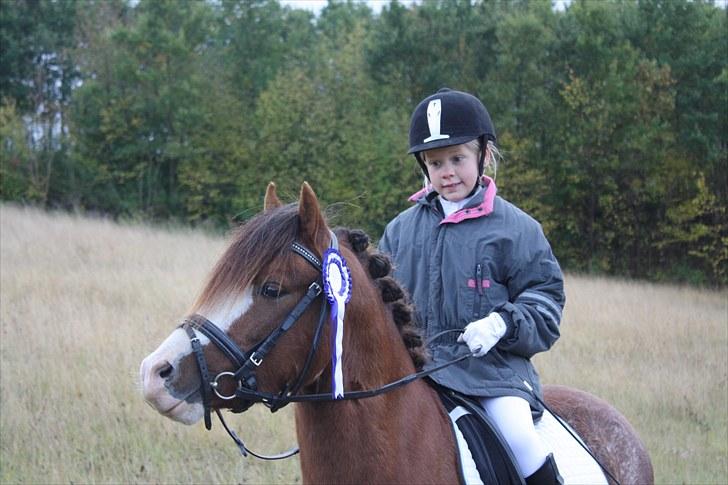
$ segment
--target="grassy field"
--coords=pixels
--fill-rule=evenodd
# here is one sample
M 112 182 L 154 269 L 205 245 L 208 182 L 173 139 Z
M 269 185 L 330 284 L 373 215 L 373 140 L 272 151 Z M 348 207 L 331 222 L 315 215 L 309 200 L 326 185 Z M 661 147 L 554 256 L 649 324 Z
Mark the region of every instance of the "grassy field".
M 0 213 L 0 483 L 300 483 L 297 459 L 271 463 L 242 458 L 217 422 L 209 433 L 201 423 L 190 428 L 165 419 L 144 404 L 138 388 L 137 377 L 139 362 L 165 338 L 187 310 L 226 240 L 197 231 L 127 225 L 2 205 Z M 728 293 L 715 291 L 567 275 L 567 304 L 561 339 L 554 350 L 535 359 L 544 382 L 570 385 L 592 392 L 617 406 L 635 426 L 651 453 L 658 483 L 728 484 Z M 230 420 L 250 447 L 262 452 L 279 452 L 295 443 L 291 409 L 287 408 L 273 415 L 258 407 Z

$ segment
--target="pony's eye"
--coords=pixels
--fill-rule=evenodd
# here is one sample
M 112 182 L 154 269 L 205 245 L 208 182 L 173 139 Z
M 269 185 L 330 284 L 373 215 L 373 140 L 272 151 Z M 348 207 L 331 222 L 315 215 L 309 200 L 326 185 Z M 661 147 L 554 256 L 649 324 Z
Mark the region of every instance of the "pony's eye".
M 260 290 L 260 294 L 265 297 L 270 298 L 277 298 L 285 294 L 280 284 L 276 282 L 266 282 L 261 286 Z

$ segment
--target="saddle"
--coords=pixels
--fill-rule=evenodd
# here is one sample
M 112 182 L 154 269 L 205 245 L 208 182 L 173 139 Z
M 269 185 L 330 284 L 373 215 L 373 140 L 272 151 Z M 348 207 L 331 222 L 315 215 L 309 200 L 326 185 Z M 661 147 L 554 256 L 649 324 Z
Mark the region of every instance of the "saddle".
M 513 454 L 495 425 L 476 400 L 457 392 L 438 385 L 428 379 L 429 383 L 435 388 L 450 417 L 453 432 L 456 438 L 460 480 L 462 484 L 486 484 L 525 485 L 525 481 L 519 474 Z M 579 484 L 608 485 L 608 481 L 601 467 L 593 457 L 584 443 L 572 428 L 555 416 L 547 408 L 536 425 L 536 432 L 549 449 L 554 450 L 553 455 L 565 484 Z
M 495 425 L 476 401 L 462 394 L 429 381 L 434 386 L 450 417 L 453 430 L 457 443 L 460 480 L 462 484 L 482 483 L 487 484 L 512 485 L 521 485 L 525 484 L 516 467 L 513 454 Z M 471 466 L 474 461 L 475 469 Z

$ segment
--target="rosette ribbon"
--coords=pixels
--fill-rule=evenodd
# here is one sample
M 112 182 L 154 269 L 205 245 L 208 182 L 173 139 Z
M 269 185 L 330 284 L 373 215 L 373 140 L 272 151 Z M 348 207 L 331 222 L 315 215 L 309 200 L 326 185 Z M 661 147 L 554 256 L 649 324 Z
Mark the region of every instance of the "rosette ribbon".
M 323 275 L 324 291 L 331 308 L 331 342 L 332 364 L 332 397 L 336 399 L 343 398 L 344 394 L 343 373 L 342 366 L 345 307 L 351 298 L 352 290 L 351 274 L 345 260 L 338 250 L 330 247 L 323 255 Z

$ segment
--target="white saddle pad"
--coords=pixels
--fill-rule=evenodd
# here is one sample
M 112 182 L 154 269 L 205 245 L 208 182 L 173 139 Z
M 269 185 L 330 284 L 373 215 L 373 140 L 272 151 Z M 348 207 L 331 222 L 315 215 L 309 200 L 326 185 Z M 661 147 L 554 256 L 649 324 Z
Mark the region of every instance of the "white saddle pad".
M 557 420 L 551 413 L 545 411 L 542 417 L 536 425 L 536 430 L 548 449 L 552 450 L 560 473 L 566 485 L 608 485 L 607 479 L 597 463 L 581 445 Z M 470 451 L 466 442 L 456 425 L 454 427 L 460 452 L 463 475 L 467 484 L 480 485 L 482 482 L 478 473 Z M 461 416 L 471 413 L 459 406 L 450 412 L 450 417 L 454 425 Z
M 569 433 L 557 420 L 551 413 L 545 410 L 543 416 L 536 425 L 536 431 L 549 450 L 553 450 L 554 457 L 561 475 L 566 485 L 607 485 L 607 480 L 601 468 L 583 447 Z

